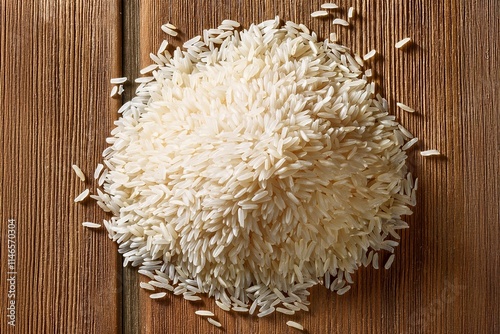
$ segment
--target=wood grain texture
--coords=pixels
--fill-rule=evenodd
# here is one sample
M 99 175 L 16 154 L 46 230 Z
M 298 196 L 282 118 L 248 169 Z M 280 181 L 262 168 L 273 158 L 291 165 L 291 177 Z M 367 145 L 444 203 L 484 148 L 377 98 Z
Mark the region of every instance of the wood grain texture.
M 71 165 L 77 163 L 90 178 L 105 146 L 105 141 L 120 102 L 109 99 L 109 77 L 118 75 L 121 69 L 120 54 L 120 1 L 62 1 L 1 1 L 1 127 L 1 232 L 0 333 L 112 333 L 120 330 L 121 319 L 119 282 L 121 275 L 116 247 L 108 241 L 105 233 L 86 230 L 81 225 L 82 220 L 101 222 L 106 215 L 89 203 L 74 205 L 73 198 L 86 188 L 96 185 L 91 181 L 83 183 L 73 175 Z M 14 328 L 7 324 L 7 219 L 15 219 L 17 227 L 16 324 Z
M 355 6 L 357 14 L 350 28 L 333 27 L 330 19 L 312 19 L 309 14 L 322 3 L 315 1 L 223 1 L 207 0 L 195 6 L 193 1 L 133 0 L 120 4 L 119 0 L 19 2 L 2 0 L 0 16 L 0 94 L 2 163 L 0 167 L 1 232 L 0 267 L 1 333 L 75 332 L 90 333 L 295 333 L 284 324 L 290 318 L 303 324 L 309 333 L 500 333 L 499 239 L 500 235 L 500 41 L 500 3 L 496 0 L 468 0 L 343 1 L 335 16 L 345 17 L 348 6 Z M 82 220 L 98 221 L 106 216 L 92 204 L 74 205 L 71 199 L 87 186 L 93 189 L 94 183 L 81 184 L 71 172 L 71 163 L 77 163 L 90 177 L 105 145 L 119 102 L 108 98 L 110 77 L 121 75 L 137 77 L 138 69 L 150 63 L 149 52 L 155 52 L 166 36 L 159 27 L 168 20 L 180 28 L 180 38 L 168 38 L 175 46 L 230 17 L 246 25 L 275 17 L 307 24 L 323 38 L 336 31 L 342 43 L 361 55 L 375 48 L 379 54 L 369 65 L 374 69 L 379 90 L 389 100 L 392 114 L 422 141 L 410 152 L 409 164 L 413 174 L 419 177 L 418 204 L 408 221 L 411 229 L 404 231 L 391 270 L 360 269 L 354 276 L 355 284 L 345 296 L 338 296 L 318 286 L 311 290 L 311 312 L 290 317 L 277 314 L 263 319 L 221 311 L 210 298 L 193 304 L 173 296 L 155 302 L 137 285 L 141 279 L 134 269 L 121 270 L 116 248 L 103 232 L 88 231 L 79 226 Z M 14 331 L 6 323 L 7 219 L 17 220 L 17 323 Z M 213 310 L 226 330 L 218 330 L 193 312 L 200 308 Z M 415 42 L 406 50 L 395 50 L 394 43 L 409 35 Z M 443 157 L 422 158 L 417 150 L 439 148 Z M 395 109 L 396 100 L 412 106 L 418 111 L 413 115 Z M 130 84 L 124 99 L 130 99 L 133 92 Z

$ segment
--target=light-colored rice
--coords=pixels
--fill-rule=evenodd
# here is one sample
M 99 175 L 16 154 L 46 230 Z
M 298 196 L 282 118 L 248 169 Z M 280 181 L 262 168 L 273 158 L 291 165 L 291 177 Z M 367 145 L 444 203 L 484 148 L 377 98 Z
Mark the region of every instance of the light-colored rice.
M 127 81 L 127 77 L 117 77 L 119 78 L 114 78 L 110 79 L 110 83 L 113 84 L 122 84 L 126 82 Z
M 340 7 L 337 4 L 333 3 L 323 3 L 320 7 L 324 9 L 336 9 Z
M 407 150 L 415 144 L 418 140 L 418 138 L 412 138 L 412 139 L 407 142 L 407 143 L 402 146 L 402 150 Z
M 398 107 L 403 110 L 407 112 L 414 113 L 415 111 L 414 109 L 400 102 L 397 102 L 397 107 Z
M 346 20 L 338 18 L 337 18 L 333 20 L 333 24 L 336 25 L 349 26 L 349 24 Z
M 113 86 L 110 93 L 110 97 L 115 97 L 117 95 L 118 91 L 118 86 Z
M 408 44 L 411 40 L 411 38 L 407 37 L 399 41 L 395 44 L 395 48 L 399 49 L 403 47 Z
M 166 53 L 149 54 L 154 63 L 143 73 L 154 71 L 152 76 L 139 78 L 136 96 L 119 109 L 121 116 L 107 141 L 110 146 L 103 152 L 104 166 L 97 183 L 102 187 L 94 198 L 100 207 L 111 212 L 113 216 L 104 223 L 110 238 L 118 243 L 125 265 L 132 264 L 152 280 L 140 286 L 165 289 L 190 301 L 202 300 L 197 294 L 209 294 L 224 311 L 248 312 L 262 318 L 276 311 L 289 314 L 308 309 L 309 288 L 319 283 L 327 273 L 331 274 L 330 289 L 342 295 L 349 290 L 353 272 L 364 263 L 378 266 L 378 256 L 372 249 L 394 250 L 395 244 L 384 239 L 407 226 L 400 217 L 411 214 L 409 207 L 414 201 L 414 192 L 408 184 L 404 138 L 393 115 L 388 115 L 388 102 L 375 93 L 374 85 L 363 72 L 363 60 L 343 46 L 318 39 L 305 25 L 288 22 L 282 26 L 278 17 L 240 31 L 234 29 L 236 21 L 225 21 L 216 29 L 210 29 L 186 42 L 170 56 L 164 42 L 160 48 Z M 349 189 L 357 189 L 362 196 L 344 196 Z M 165 25 L 161 28 L 168 34 L 176 28 Z M 152 294 L 150 298 L 163 298 L 165 294 Z M 338 24 L 349 25 L 345 20 L 337 19 Z
M 155 289 L 151 284 L 144 282 L 140 282 L 140 287 L 146 290 L 154 291 Z
M 84 222 L 83 221 L 82 226 L 90 228 L 100 228 L 101 226 L 101 225 L 96 223 L 90 222 Z
M 195 311 L 195 314 L 201 316 L 209 317 L 213 317 L 214 315 L 215 314 L 210 311 L 206 310 L 199 310 Z
M 311 13 L 311 17 L 321 17 L 328 16 L 328 12 L 325 10 L 318 10 L 320 11 L 316 11 Z
M 441 154 L 440 151 L 439 151 L 435 149 L 433 149 L 429 150 L 422 151 L 419 153 L 423 156 L 428 156 L 439 155 Z
M 363 56 L 363 60 L 368 60 L 372 58 L 376 55 L 376 50 L 373 49 Z
M 222 328 L 222 324 L 214 319 L 212 318 L 207 318 L 207 321 L 213 325 L 220 328 L 221 326 Z
M 290 327 L 300 330 L 304 330 L 304 329 L 303 325 L 300 324 L 294 321 L 290 321 L 292 320 L 286 322 L 286 324 Z
M 178 34 L 178 32 L 173 29 L 177 29 L 172 25 L 167 23 L 167 24 L 162 25 L 161 28 L 165 33 L 173 37 L 176 37 Z
M 160 299 L 165 297 L 166 296 L 166 292 L 161 292 L 152 294 L 149 295 L 151 299 Z
M 98 179 L 102 171 L 104 166 L 102 165 L 104 164 L 99 163 L 96 168 L 94 172 L 94 179 Z
M 391 266 L 395 258 L 395 256 L 393 253 L 388 259 L 384 266 L 385 269 L 390 269 Z
M 80 179 L 83 183 L 86 180 L 85 175 L 81 169 L 77 165 L 73 164 L 72 167 L 75 173 Z
M 74 200 L 74 202 L 80 202 L 86 199 L 90 192 L 90 190 L 88 189 L 86 189 L 78 195 Z
M 350 7 L 348 10 L 348 18 L 351 19 L 353 18 L 355 14 L 355 10 L 354 7 Z

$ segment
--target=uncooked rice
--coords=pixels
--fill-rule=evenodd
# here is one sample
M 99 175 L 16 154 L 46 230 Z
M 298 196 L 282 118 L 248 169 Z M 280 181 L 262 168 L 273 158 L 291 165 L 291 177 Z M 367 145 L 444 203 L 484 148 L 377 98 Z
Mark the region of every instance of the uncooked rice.
M 222 327 L 222 324 L 214 319 L 212 318 L 207 318 L 207 321 L 213 325 L 217 327 Z
M 206 310 L 199 310 L 194 312 L 196 313 L 194 314 L 201 316 L 213 317 L 214 315 L 215 314 L 210 311 Z
M 178 34 L 178 32 L 173 29 L 177 29 L 174 26 L 168 23 L 163 25 L 162 24 L 161 28 L 165 33 L 173 37 L 177 36 Z
M 117 77 L 119 78 L 114 78 L 110 79 L 110 83 L 113 84 L 122 84 L 126 82 L 127 81 L 127 77 Z
M 84 174 L 81 169 L 77 165 L 73 164 L 72 167 L 75 173 L 80 179 L 83 182 L 85 182 L 86 179 Z
M 355 10 L 354 7 L 350 7 L 348 10 L 348 18 L 351 19 L 353 18 L 355 14 Z
M 311 12 L 311 17 L 320 17 L 327 16 L 328 14 L 328 12 L 324 10 L 318 10 L 320 11 L 316 11 L 312 13 Z
M 395 255 L 393 254 L 391 254 L 384 266 L 385 269 L 390 269 L 391 266 L 395 258 Z
M 404 134 L 388 109 L 388 102 L 375 92 L 374 83 L 368 80 L 361 57 L 349 54 L 349 48 L 327 41 L 321 41 L 305 25 L 287 22 L 283 25 L 277 17 L 239 31 L 237 22 L 226 19 L 218 29 L 208 29 L 170 54 L 164 41 L 157 55 L 149 54 L 155 64 L 145 68 L 136 95 L 119 109 L 120 117 L 107 141 L 110 146 L 103 152 L 104 166 L 93 174 L 102 188 L 94 198 L 99 206 L 112 215 L 104 224 L 111 239 L 118 243 L 125 265 L 131 264 L 152 281 L 140 285 L 148 290 L 165 289 L 190 301 L 202 300 L 197 294 L 209 294 L 221 309 L 267 316 L 276 311 L 291 315 L 300 310 L 308 310 L 309 289 L 316 284 L 324 284 L 341 295 L 350 289 L 351 276 L 360 266 L 371 264 L 378 269 L 378 251 L 392 251 L 396 244 L 387 238 L 398 238 L 398 230 L 408 228 L 402 217 L 412 213 L 409 207 L 415 200 L 412 176 L 407 172 Z M 176 28 L 166 23 L 161 29 L 174 37 Z M 166 291 L 149 295 L 154 299 L 166 297 Z M 290 320 L 287 325 L 302 330 L 303 326 Z M 349 26 L 347 20 L 335 19 L 333 23 Z M 201 310 L 196 314 L 211 317 L 213 312 Z M 208 317 L 209 322 L 219 327 L 220 323 Z M 334 9 L 333 4 L 324 4 L 320 7 Z M 368 59 L 375 54 L 374 50 L 364 56 Z
M 92 228 L 100 228 L 101 226 L 101 225 L 96 223 L 90 222 L 84 222 L 81 224 L 85 227 Z
M 304 330 L 304 327 L 300 324 L 294 321 L 287 321 L 286 324 L 290 327 L 292 327 L 300 330 Z
M 117 95 L 118 91 L 118 86 L 113 86 L 111 91 L 110 93 L 110 97 L 113 97 Z
M 80 202 L 86 199 L 90 192 L 90 190 L 88 189 L 86 189 L 78 195 L 74 200 L 74 202 Z
M 102 171 L 104 166 L 102 165 L 104 164 L 99 163 L 96 168 L 94 172 L 94 179 L 98 179 Z
M 349 24 L 346 20 L 338 18 L 337 18 L 333 20 L 333 24 L 336 25 L 349 26 Z
M 160 299 L 166 296 L 166 292 L 161 292 L 152 294 L 149 295 L 151 299 Z
M 320 6 L 320 7 L 324 9 L 336 9 L 340 7 L 334 3 L 325 3 Z
M 375 56 L 376 54 L 376 50 L 372 50 L 370 51 L 366 54 L 363 56 L 363 60 L 365 60 L 365 61 Z
M 405 38 L 399 41 L 395 44 L 395 48 L 399 49 L 400 48 L 404 47 L 408 42 L 410 42 L 411 39 L 408 37 L 406 38 Z
M 415 111 L 414 109 L 400 102 L 397 102 L 397 107 L 398 107 L 403 110 L 407 112 L 414 113 Z
M 422 151 L 419 153 L 423 156 L 441 155 L 439 154 L 441 154 L 440 151 L 439 151 L 435 149 L 433 149 L 429 150 Z

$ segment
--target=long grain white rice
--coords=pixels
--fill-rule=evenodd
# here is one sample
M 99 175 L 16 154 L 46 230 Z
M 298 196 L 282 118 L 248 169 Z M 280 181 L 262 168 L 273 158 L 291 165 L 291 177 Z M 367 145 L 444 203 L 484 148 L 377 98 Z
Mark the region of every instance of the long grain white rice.
M 348 18 L 351 19 L 353 18 L 355 14 L 355 10 L 354 7 L 350 7 L 348 10 Z
M 90 190 L 88 189 L 86 189 L 78 195 L 74 200 L 74 202 L 80 202 L 86 199 L 90 192 Z
M 173 29 L 177 29 L 172 25 L 167 23 L 167 24 L 162 25 L 161 28 L 165 33 L 173 37 L 176 37 L 178 34 L 178 32 Z
M 395 48 L 399 49 L 405 46 L 406 44 L 407 46 L 407 43 L 411 41 L 411 38 L 407 37 L 399 41 L 395 44 Z
M 336 25 L 349 26 L 349 24 L 346 20 L 338 18 L 337 18 L 333 20 L 333 24 Z
M 197 294 L 209 294 L 224 311 L 249 312 L 263 318 L 276 311 L 289 314 L 308 309 L 309 288 L 319 283 L 327 273 L 331 274 L 330 290 L 342 294 L 349 290 L 353 272 L 362 265 L 378 266 L 378 255 L 372 250 L 392 250 L 397 245 L 384 239 L 408 225 L 400 217 L 411 214 L 409 207 L 415 200 L 414 191 L 408 183 L 403 132 L 388 111 L 388 104 L 376 91 L 362 69 L 363 60 L 343 46 L 318 39 L 305 25 L 287 22 L 282 26 L 278 17 L 238 31 L 234 21 L 224 21 L 221 25 L 189 40 L 171 54 L 166 49 L 150 56 L 155 64 L 148 68 L 154 75 L 136 80 L 140 84 L 133 99 L 119 109 L 120 116 L 107 142 L 110 146 L 103 152 L 104 166 L 98 180 L 97 204 L 113 216 L 104 224 L 111 239 L 118 243 L 125 264 L 139 265 L 139 272 L 152 280 L 145 287 L 165 289 L 190 301 L 202 300 Z M 361 196 L 345 196 L 346 189 L 356 189 Z M 161 27 L 166 33 L 176 32 L 174 27 L 165 25 Z M 152 294 L 151 298 L 164 298 L 164 294 Z M 345 20 L 337 19 L 338 24 L 349 25 Z
M 372 58 L 376 55 L 376 50 L 372 50 L 368 52 L 368 53 L 363 56 L 363 60 L 368 60 Z
M 429 150 L 422 151 L 419 153 L 423 156 L 441 155 L 439 154 L 441 154 L 440 151 L 439 151 L 435 149 L 433 149 Z
M 115 97 L 117 95 L 118 91 L 118 86 L 113 86 L 110 93 L 110 97 Z
M 165 297 L 166 296 L 166 292 L 161 292 L 152 294 L 149 295 L 151 299 L 160 299 Z
M 110 83 L 113 84 L 122 84 L 126 82 L 127 81 L 127 77 L 117 77 L 119 78 L 114 78 L 110 79 Z
M 215 314 L 210 311 L 206 310 L 199 310 L 195 311 L 195 314 L 200 316 L 213 317 L 214 315 Z
M 146 290 L 154 291 L 155 289 L 151 284 L 144 282 L 140 282 L 140 287 Z
M 100 175 L 100 174 L 102 171 L 104 166 L 102 165 L 104 164 L 99 163 L 96 168 L 94 172 L 94 179 L 98 179 Z
M 299 330 L 304 330 L 304 329 L 303 325 L 300 324 L 294 321 L 290 321 L 292 320 L 286 322 L 286 324 L 290 327 L 292 327 Z
M 407 143 L 402 146 L 402 150 L 407 150 L 415 144 L 418 140 L 418 138 L 412 138 L 412 139 L 407 142 Z
M 346 286 L 338 290 L 337 293 L 338 295 L 342 295 L 344 294 L 351 289 L 351 286 L 349 285 Z
M 407 112 L 414 113 L 415 111 L 414 109 L 400 102 L 397 102 L 397 107 L 398 107 L 403 110 Z
M 222 328 L 222 324 L 214 319 L 212 318 L 207 318 L 207 321 L 213 325 L 220 328 L 221 326 Z
M 333 3 L 323 3 L 320 7 L 324 9 L 336 9 L 340 7 L 337 4 Z
M 388 259 L 384 266 L 385 269 L 389 269 L 391 266 L 395 258 L 395 256 L 393 253 Z
M 81 169 L 77 165 L 73 164 L 72 167 L 77 176 L 79 177 L 82 182 L 85 182 L 86 179 L 84 174 Z
M 328 12 L 325 10 L 318 10 L 320 11 L 316 11 L 311 13 L 311 17 L 321 17 L 328 16 Z
M 101 225 L 96 223 L 90 222 L 82 222 L 82 224 L 84 227 L 93 228 L 100 228 L 101 226 Z

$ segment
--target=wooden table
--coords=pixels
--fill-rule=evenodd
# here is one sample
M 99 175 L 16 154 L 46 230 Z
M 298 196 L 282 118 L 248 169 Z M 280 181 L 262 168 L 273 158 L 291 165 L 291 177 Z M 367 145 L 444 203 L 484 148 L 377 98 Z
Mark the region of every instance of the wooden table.
M 246 25 L 279 15 L 284 19 L 305 23 L 324 37 L 336 31 L 343 43 L 362 55 L 374 48 L 381 54 L 373 63 L 379 88 L 402 124 L 423 140 L 410 153 L 410 168 L 420 181 L 418 204 L 396 252 L 396 261 L 390 270 L 361 269 L 355 276 L 352 291 L 341 297 L 317 287 L 311 290 L 312 311 L 291 317 L 313 333 L 500 333 L 499 239 L 500 171 L 500 4 L 498 0 L 340 1 L 343 10 L 334 13 L 344 18 L 350 4 L 358 11 L 351 28 L 332 27 L 331 20 L 311 19 L 310 12 L 319 9 L 320 1 L 164 1 L 156 0 L 0 1 L 0 68 L 1 156 L 0 177 L 1 200 L 0 333 L 296 333 L 284 323 L 291 318 L 278 314 L 262 319 L 217 310 L 212 300 L 190 303 L 177 296 L 154 302 L 138 285 L 141 279 L 134 268 L 122 268 L 116 245 L 109 240 L 105 232 L 82 228 L 81 221 L 100 221 L 107 216 L 91 202 L 76 206 L 72 199 L 86 187 L 95 187 L 93 180 L 82 185 L 70 168 L 75 162 L 90 176 L 98 162 L 121 100 L 109 98 L 111 76 L 137 77 L 139 69 L 150 63 L 148 57 L 166 36 L 159 26 L 169 20 L 181 29 L 180 39 L 170 40 L 177 44 L 230 17 Z M 226 329 L 221 332 L 193 312 L 201 307 L 214 310 Z M 10 279 L 8 239 L 15 236 L 15 285 Z M 405 36 L 411 36 L 415 45 L 404 51 L 395 50 L 394 43 Z M 444 156 L 436 158 L 422 158 L 417 150 L 438 148 Z M 15 300 L 16 327 L 8 326 L 9 301 Z M 397 100 L 416 108 L 416 114 L 404 113 L 394 107 Z M 131 99 L 133 88 L 128 84 L 124 100 Z M 8 288 L 15 288 L 15 298 L 8 298 Z

